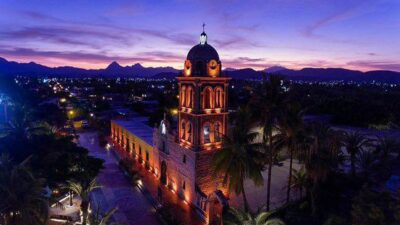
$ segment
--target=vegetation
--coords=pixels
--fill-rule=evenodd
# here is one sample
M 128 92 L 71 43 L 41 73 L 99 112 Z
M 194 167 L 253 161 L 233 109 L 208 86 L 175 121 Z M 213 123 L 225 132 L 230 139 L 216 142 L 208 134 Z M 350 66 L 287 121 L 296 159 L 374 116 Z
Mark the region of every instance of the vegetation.
M 0 125 L 0 144 L 3 155 L 0 164 L 0 200 L 0 214 L 4 224 L 46 224 L 49 202 L 60 196 L 60 187 L 66 185 L 68 180 L 72 180 L 83 183 L 96 177 L 102 167 L 103 161 L 89 155 L 86 149 L 78 146 L 74 141 L 74 137 L 69 135 L 62 131 L 66 123 L 66 112 L 56 104 L 49 103 L 48 99 L 54 94 L 45 90 L 33 91 L 29 88 L 18 86 L 14 80 L 6 80 L 7 85 L 1 87 L 1 91 L 9 96 L 8 102 L 9 117 L 7 122 Z
M 29 162 L 29 158 L 25 161 L 15 165 L 6 154 L 2 154 L 0 161 L 0 217 L 1 224 L 10 225 L 42 224 L 46 223 L 48 211 L 48 204 L 46 196 L 44 196 L 44 184 L 43 180 L 35 178 L 30 169 L 25 165 Z
M 262 145 L 264 148 L 265 159 L 268 164 L 267 198 L 266 207 L 268 211 L 270 207 L 271 186 L 272 168 L 275 161 L 274 161 L 278 153 L 279 148 L 275 148 L 273 144 L 273 131 L 281 117 L 282 113 L 284 109 L 284 91 L 282 87 L 283 78 L 279 76 L 270 76 L 268 82 L 266 82 L 265 77 L 261 87 L 257 89 L 254 95 L 252 95 L 251 106 L 250 106 L 253 110 L 253 118 L 256 122 L 262 129 Z
M 230 190 L 235 192 L 237 195 L 242 194 L 245 211 L 248 212 L 249 208 L 244 187 L 244 181 L 247 179 L 251 179 L 255 185 L 262 185 L 263 181 L 261 173 L 262 164 L 259 160 L 261 154 L 257 149 L 261 146 L 254 142 L 258 135 L 258 133 L 250 130 L 249 122 L 250 118 L 247 109 L 240 109 L 237 113 L 233 128 L 228 136 L 224 138 L 224 147 L 219 151 L 214 154 L 213 161 L 213 170 L 216 177 L 222 174 L 224 183 L 227 184 Z
M 223 224 L 230 225 L 244 225 L 242 224 L 251 225 L 285 225 L 285 224 L 281 219 L 272 217 L 273 213 L 271 212 L 261 212 L 255 215 L 251 214 L 252 213 L 245 212 L 235 208 L 232 207 L 228 209 L 223 218 Z
M 90 199 L 90 193 L 94 190 L 101 187 L 97 183 L 96 179 L 94 179 L 89 182 L 77 183 L 78 182 L 69 181 L 68 184 L 68 188 L 73 192 L 80 196 L 81 200 L 81 203 L 80 207 L 82 212 L 82 225 L 86 225 L 88 220 Z
M 119 209 L 116 207 L 114 207 L 102 215 L 101 216 L 100 209 L 97 209 L 94 213 L 93 212 L 89 218 L 90 224 L 93 225 L 118 225 L 118 223 L 109 223 L 109 221 L 114 213 Z
M 277 164 L 277 155 L 281 151 L 289 163 L 289 169 L 286 204 L 277 210 L 275 215 L 290 224 L 396 224 L 399 213 L 398 196 L 388 193 L 380 187 L 388 179 L 399 157 L 399 143 L 391 138 L 384 137 L 368 138 L 361 133 L 349 131 L 345 132 L 335 129 L 324 123 L 304 120 L 304 113 L 316 112 L 316 103 L 305 99 L 299 89 L 308 93 L 314 91 L 315 86 L 307 86 L 312 90 L 306 90 L 293 84 L 289 84 L 280 77 L 272 75 L 255 88 L 250 88 L 241 95 L 247 100 L 239 102 L 240 108 L 251 108 L 252 120 L 246 124 L 251 127 L 258 125 L 262 130 L 262 140 L 258 143 L 248 142 L 254 144 L 261 144 L 262 148 L 258 148 L 256 153 L 252 153 L 253 149 L 245 149 L 240 154 L 249 156 L 258 154 L 265 155 L 264 161 L 248 161 L 247 166 L 259 169 L 260 173 L 267 169 L 268 183 L 266 184 L 267 200 L 265 213 L 269 214 L 270 196 L 270 185 L 273 166 Z M 236 224 L 255 224 L 257 216 L 253 216 L 249 211 L 249 207 L 245 204 L 245 211 L 241 213 L 240 210 L 230 209 L 231 214 L 237 214 Z M 230 159 L 236 156 L 237 152 L 223 150 L 213 158 L 224 154 L 224 159 Z M 298 170 L 291 168 L 295 157 L 303 165 Z M 229 160 L 219 162 L 214 159 L 214 166 L 223 165 L 229 169 Z M 232 121 L 235 128 L 237 120 L 246 121 L 240 117 L 240 109 Z M 291 188 L 299 193 L 297 200 L 291 201 Z M 244 176 L 238 179 L 236 175 L 234 183 L 241 183 L 250 178 Z M 250 129 L 241 129 L 243 137 L 252 133 Z M 229 213 L 223 216 L 226 221 L 233 218 Z M 354 120 L 359 125 L 367 125 L 359 120 Z M 372 121 L 368 114 L 363 120 Z M 346 164 L 350 164 L 350 170 L 346 170 Z M 327 94 L 327 99 L 335 95 Z M 238 193 L 246 193 L 244 188 Z M 227 139 L 226 143 L 235 142 Z M 383 201 L 389 204 L 384 206 Z M 337 118 L 335 114 L 334 123 Z

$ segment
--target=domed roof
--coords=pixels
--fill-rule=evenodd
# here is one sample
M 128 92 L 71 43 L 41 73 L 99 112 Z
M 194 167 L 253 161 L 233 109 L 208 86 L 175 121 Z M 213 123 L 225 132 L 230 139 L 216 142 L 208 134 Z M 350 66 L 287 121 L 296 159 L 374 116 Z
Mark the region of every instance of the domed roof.
M 213 77 L 220 76 L 221 67 L 221 63 L 217 52 L 212 46 L 207 43 L 207 36 L 204 30 L 204 23 L 203 26 L 203 31 L 200 36 L 200 43 L 191 48 L 187 55 L 187 58 L 185 62 L 183 73 L 182 75 L 187 76 L 192 76 L 197 77 L 201 76 L 208 77 Z
M 196 45 L 190 49 L 189 53 L 188 51 L 187 59 L 191 61 L 191 62 L 202 61 L 209 62 L 207 61 L 214 60 L 219 61 L 219 56 L 216 50 L 210 45 L 206 43 L 202 44 L 201 43 L 197 45 Z

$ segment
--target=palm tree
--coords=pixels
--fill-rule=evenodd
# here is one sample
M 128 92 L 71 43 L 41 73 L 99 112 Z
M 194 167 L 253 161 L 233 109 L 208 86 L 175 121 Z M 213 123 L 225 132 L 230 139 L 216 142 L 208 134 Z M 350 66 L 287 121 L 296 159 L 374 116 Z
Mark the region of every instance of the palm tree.
M 24 141 L 30 139 L 34 135 L 44 130 L 43 128 L 43 124 L 39 122 L 34 120 L 33 114 L 32 110 L 29 109 L 25 106 L 19 105 L 15 105 L 13 115 L 13 119 L 9 122 L 8 127 L 6 127 L 0 135 L 0 137 L 9 137 L 13 138 L 18 141 Z
M 266 162 L 268 163 L 267 203 L 266 206 L 267 210 L 269 210 L 270 204 L 271 187 L 272 173 L 272 168 L 277 151 L 273 146 L 273 131 L 276 126 L 278 122 L 278 119 L 282 113 L 284 99 L 283 80 L 280 76 L 274 75 L 270 75 L 268 82 L 266 82 L 265 73 L 264 75 L 264 80 L 262 85 L 260 89 L 256 91 L 252 98 L 251 105 L 255 119 L 259 124 L 263 130 L 262 137 L 264 150 L 266 158 Z
M 358 132 L 346 132 L 344 136 L 344 147 L 345 145 L 347 151 L 350 155 L 351 171 L 353 177 L 355 177 L 356 173 L 356 164 L 357 154 L 361 151 L 366 147 L 367 147 L 370 142 L 365 136 Z
M 292 170 L 292 180 L 291 187 L 298 190 L 300 195 L 300 199 L 302 199 L 303 195 L 303 190 L 307 188 L 309 184 L 307 174 L 304 166 L 302 166 L 299 170 L 293 169 Z
M 89 183 L 80 183 L 69 181 L 68 182 L 68 188 L 75 193 L 80 196 L 81 200 L 81 204 L 82 218 L 82 225 L 86 225 L 88 217 L 89 204 L 90 200 L 90 193 L 94 190 L 101 187 L 97 183 L 96 179 L 92 179 Z
M 313 216 L 317 214 L 317 202 L 319 187 L 321 183 L 325 181 L 328 174 L 333 170 L 337 169 L 339 157 L 339 153 L 335 155 L 332 150 L 331 141 L 331 136 L 335 134 L 330 127 L 320 123 L 315 123 L 311 125 L 312 134 L 313 140 L 314 138 L 313 144 L 307 153 L 305 160 L 305 166 L 309 180 L 312 181 L 312 184 L 310 192 L 312 212 Z
M 230 135 L 224 138 L 223 142 L 224 144 L 223 148 L 215 153 L 212 160 L 213 171 L 216 176 L 221 175 L 223 176 L 223 182 L 228 185 L 229 189 L 237 194 L 237 195 L 242 194 L 245 210 L 247 212 L 249 208 L 245 190 L 244 187 L 244 183 L 246 179 L 251 179 L 257 185 L 263 185 L 262 168 L 262 162 L 259 161 L 260 153 L 258 149 L 260 145 L 254 142 L 259 133 L 250 130 L 249 115 L 248 110 L 244 109 L 240 109 L 237 113 L 234 123 L 234 127 L 231 131 Z
M 400 144 L 396 139 L 388 137 L 379 137 L 379 135 L 376 139 L 377 142 L 375 146 L 375 152 L 379 155 L 382 160 L 386 162 L 388 160 L 390 153 L 398 151 L 400 148 Z
M 245 212 L 235 208 L 231 207 L 230 207 L 223 217 L 223 224 L 230 225 L 285 225 L 285 224 L 281 219 L 275 218 L 271 218 L 271 216 L 274 212 L 261 212 L 256 215 L 252 215 L 251 213 Z
M 114 207 L 108 211 L 103 215 L 100 215 L 100 210 L 98 207 L 95 213 L 90 217 L 90 224 L 93 225 L 116 225 L 119 223 L 109 223 L 109 221 L 114 213 L 118 210 L 118 207 Z
M 376 159 L 374 154 L 371 151 L 364 149 L 362 150 L 361 150 L 357 156 L 357 163 L 361 170 L 363 174 L 363 177 L 366 178 L 371 175 L 372 170 L 373 172 L 373 167 Z
M 289 165 L 289 171 L 287 191 L 287 196 L 286 203 L 289 203 L 290 197 L 291 182 L 292 176 L 293 161 L 293 157 L 298 147 L 302 145 L 298 145 L 304 140 L 302 135 L 303 131 L 303 113 L 298 105 L 294 104 L 288 104 L 285 108 L 285 112 L 284 116 L 279 119 L 279 125 L 277 129 L 277 133 L 274 137 L 274 144 L 281 148 L 285 147 L 288 149 L 290 158 Z
M 21 225 L 30 224 L 37 225 L 46 223 L 48 212 L 48 201 L 44 195 L 44 184 L 43 180 L 35 178 L 29 169 L 25 165 L 28 159 L 17 165 L 13 165 L 9 157 L 2 155 L 0 161 L 0 213 L 4 220 L 2 224 L 11 225 Z

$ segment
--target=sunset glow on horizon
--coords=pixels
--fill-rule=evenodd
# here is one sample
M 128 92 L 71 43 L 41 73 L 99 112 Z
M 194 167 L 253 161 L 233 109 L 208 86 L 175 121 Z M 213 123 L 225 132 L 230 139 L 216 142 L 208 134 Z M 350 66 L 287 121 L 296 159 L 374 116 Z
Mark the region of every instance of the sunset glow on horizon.
M 182 0 L 166 1 L 62 1 L 40 0 L 24 1 L 2 0 L 0 4 L 0 56 L 10 61 L 25 62 L 34 62 L 52 67 L 63 66 L 71 66 L 92 69 L 106 68 L 113 60 L 124 66 L 139 63 L 146 67 L 167 66 L 182 69 L 186 54 L 192 46 L 198 44 L 203 22 L 207 24 L 205 29 L 208 36 L 208 43 L 217 49 L 224 68 L 251 68 L 259 70 L 273 66 L 282 66 L 293 69 L 300 69 L 306 67 L 340 67 L 365 71 L 370 70 L 387 70 L 400 71 L 400 0 L 314 0 L 306 1 L 284 0 L 236 1 L 186 1 Z

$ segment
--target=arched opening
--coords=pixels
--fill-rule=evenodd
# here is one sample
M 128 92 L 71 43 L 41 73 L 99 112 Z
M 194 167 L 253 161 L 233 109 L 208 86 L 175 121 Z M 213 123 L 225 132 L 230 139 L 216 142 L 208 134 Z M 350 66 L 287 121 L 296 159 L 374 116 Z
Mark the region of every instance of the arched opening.
M 182 86 L 181 89 L 180 98 L 181 106 L 184 107 L 186 106 L 186 86 Z
M 186 124 L 186 130 L 185 139 L 190 142 L 192 142 L 192 126 L 190 121 L 189 120 Z
M 220 190 L 217 190 L 208 196 L 207 202 L 208 204 L 208 220 L 209 218 L 208 224 L 211 225 L 221 225 L 222 223 L 222 215 L 224 208 L 228 207 L 229 206 L 226 198 Z
M 211 131 L 211 127 L 210 122 L 209 124 L 208 122 L 204 124 L 203 127 L 203 140 L 204 144 L 211 143 L 210 133 Z
M 215 90 L 215 108 L 222 108 L 224 105 L 224 98 L 223 94 L 224 94 L 222 89 L 221 87 L 217 87 Z
M 181 127 L 180 135 L 181 139 L 185 139 L 186 131 L 186 125 L 185 120 L 182 120 L 181 123 L 180 127 Z
M 222 127 L 220 122 L 216 122 L 214 125 L 214 138 L 215 142 L 220 142 L 222 138 Z
M 186 107 L 191 108 L 193 108 L 193 97 L 194 99 L 193 93 L 194 95 L 193 90 L 191 86 L 189 86 L 186 91 Z
M 161 175 L 160 180 L 162 184 L 166 185 L 167 183 L 167 166 L 165 161 L 162 161 L 161 166 Z
M 211 109 L 213 106 L 213 101 L 212 103 L 213 95 L 213 91 L 211 87 L 206 87 L 203 92 L 203 109 Z

